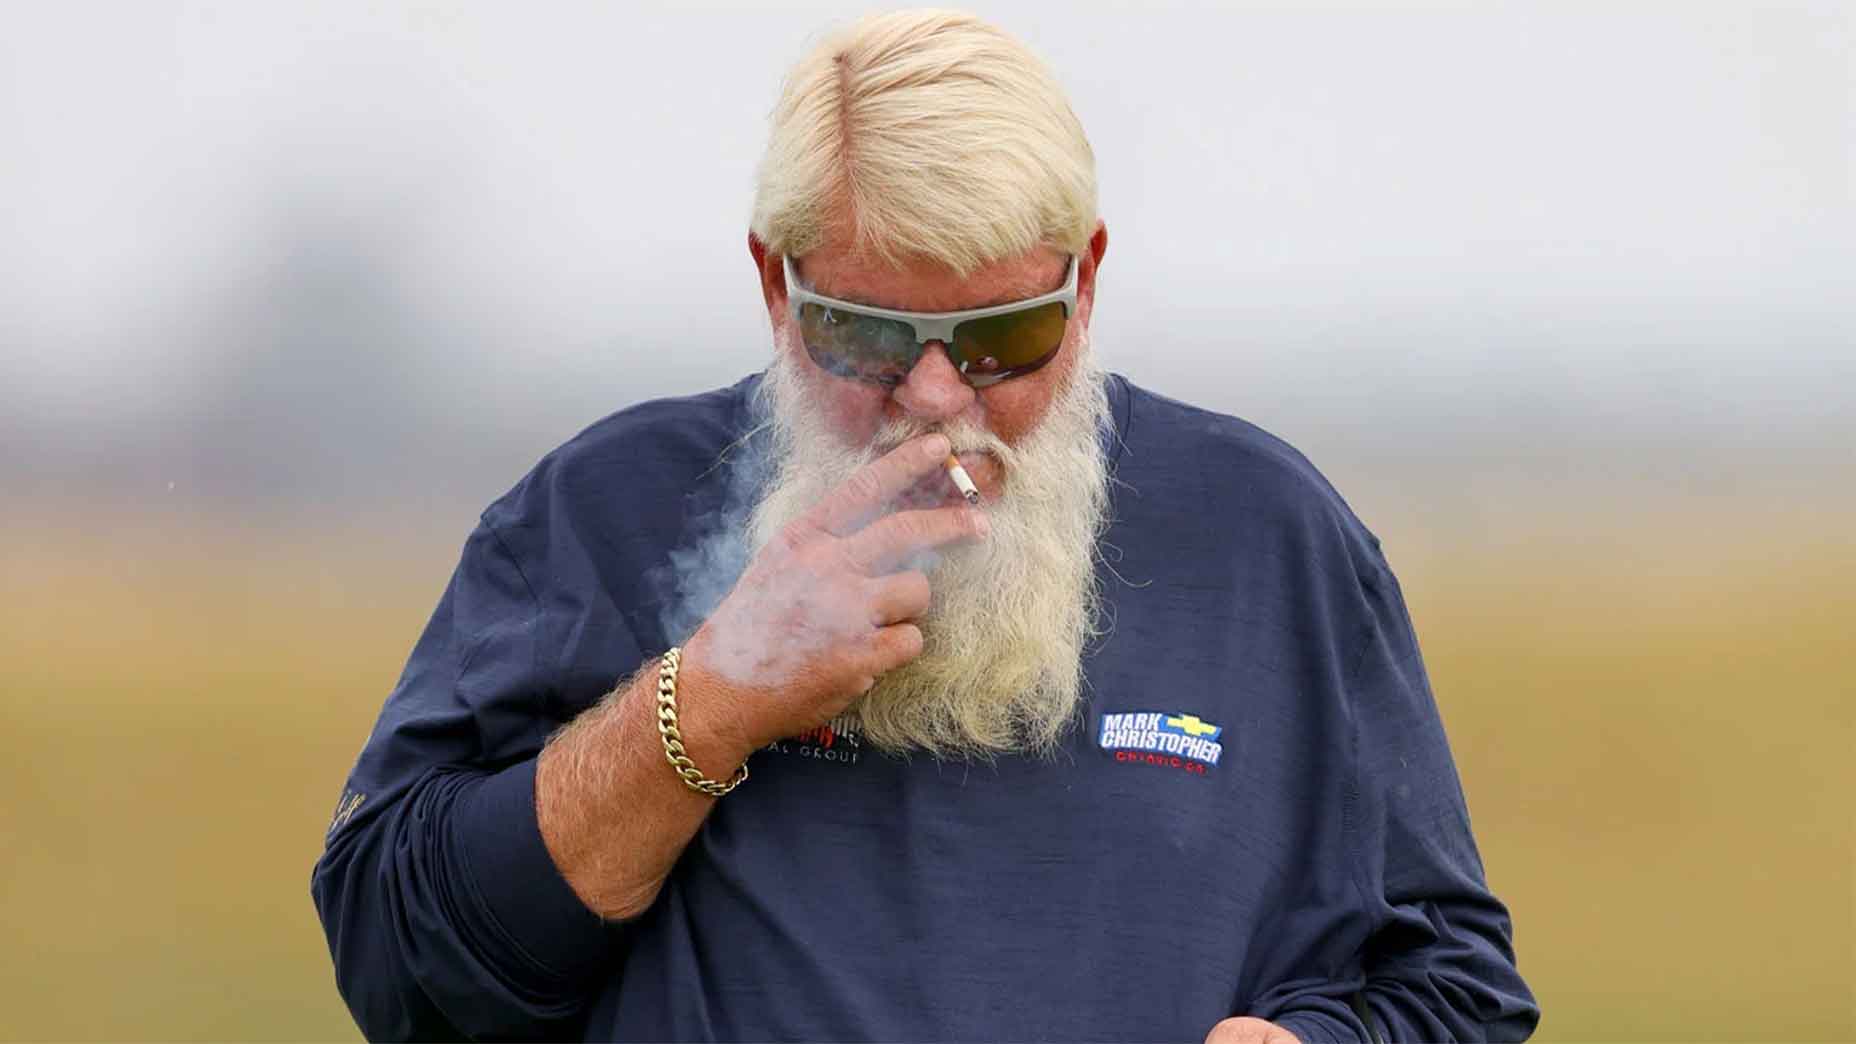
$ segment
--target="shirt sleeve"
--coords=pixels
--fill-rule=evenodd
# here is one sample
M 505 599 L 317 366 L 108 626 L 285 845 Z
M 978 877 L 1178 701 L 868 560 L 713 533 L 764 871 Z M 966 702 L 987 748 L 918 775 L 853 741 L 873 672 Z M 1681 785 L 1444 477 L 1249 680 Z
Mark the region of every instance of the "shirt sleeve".
M 523 570 L 496 529 L 486 520 L 469 537 L 458 566 L 352 771 L 310 885 L 330 947 L 338 987 L 363 1033 L 370 1039 L 555 1038 L 573 1036 L 594 978 L 609 960 L 613 930 L 583 905 L 558 872 L 539 834 L 534 803 L 535 755 L 565 714 L 556 713 L 543 615 Z
M 1396 580 L 1388 569 L 1363 586 L 1369 615 L 1348 694 L 1352 722 L 1355 772 L 1343 815 L 1355 844 L 1355 877 L 1371 929 L 1360 959 L 1360 977 L 1350 981 L 1305 982 L 1275 993 L 1256 1013 L 1279 1023 L 1305 1041 L 1521 1041 L 1532 1035 L 1540 1010 L 1517 969 L 1508 910 L 1490 891 L 1472 833 L 1466 804 L 1409 616 Z

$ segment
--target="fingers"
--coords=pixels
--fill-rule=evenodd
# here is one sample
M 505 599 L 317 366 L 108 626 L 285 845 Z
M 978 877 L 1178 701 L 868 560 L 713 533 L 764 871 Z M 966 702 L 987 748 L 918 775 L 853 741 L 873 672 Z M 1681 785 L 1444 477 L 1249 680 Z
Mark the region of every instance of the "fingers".
M 846 536 L 855 532 L 884 512 L 887 506 L 932 470 L 942 465 L 951 448 L 947 437 L 936 432 L 905 442 L 878 459 L 857 470 L 805 516 L 812 524 L 836 536 Z
M 846 540 L 843 547 L 854 564 L 868 575 L 878 575 L 888 572 L 919 552 L 980 540 L 988 533 L 989 525 L 982 512 L 964 506 L 899 512 L 877 520 Z
M 874 633 L 869 650 L 869 659 L 864 666 L 863 674 L 874 678 L 909 663 L 920 655 L 924 646 L 923 634 L 916 625 L 909 623 L 900 623 L 881 628 Z
M 870 581 L 873 625 L 879 628 L 916 618 L 927 610 L 931 597 L 931 589 L 927 577 L 919 571 L 909 571 L 882 577 Z
M 858 664 L 858 671 L 870 681 L 913 660 L 920 655 L 924 647 L 924 637 L 919 627 L 908 621 L 926 611 L 930 600 L 930 586 L 925 574 L 912 571 L 872 580 L 875 626 Z

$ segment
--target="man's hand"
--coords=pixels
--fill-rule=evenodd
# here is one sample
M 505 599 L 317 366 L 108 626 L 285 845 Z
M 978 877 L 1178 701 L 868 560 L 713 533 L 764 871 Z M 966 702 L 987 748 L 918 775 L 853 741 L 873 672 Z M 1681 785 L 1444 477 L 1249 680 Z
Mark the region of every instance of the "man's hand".
M 1205 1039 L 1205 1044 L 1303 1044 L 1296 1036 L 1282 1027 L 1263 1019 L 1252 1017 L 1234 1017 L 1222 1021 L 1215 1025 Z
M 926 574 L 909 566 L 925 552 L 984 538 L 985 515 L 966 504 L 908 509 L 905 494 L 942 468 L 950 447 L 945 435 L 931 434 L 908 441 L 854 473 L 803 516 L 786 527 L 759 552 L 734 589 L 685 645 L 683 670 L 692 690 L 719 697 L 697 713 L 737 740 L 737 758 L 765 744 L 829 720 L 874 684 L 875 678 L 919 656 L 924 638 L 912 621 L 929 606 L 930 590 Z
M 761 550 L 736 587 L 685 646 L 678 695 L 686 746 L 701 771 L 726 779 L 757 747 L 827 721 L 870 687 L 875 677 L 920 655 L 922 636 L 911 621 L 929 605 L 929 580 L 909 564 L 923 552 L 984 537 L 982 514 L 967 505 L 927 507 L 902 502 L 906 492 L 941 468 L 949 449 L 945 435 L 912 439 L 858 471 Z M 666 763 L 657 727 L 655 663 L 552 739 L 538 759 L 535 780 L 538 825 L 546 847 L 562 875 L 589 909 L 610 920 L 637 916 L 650 907 L 668 874 L 715 801 L 689 789 Z

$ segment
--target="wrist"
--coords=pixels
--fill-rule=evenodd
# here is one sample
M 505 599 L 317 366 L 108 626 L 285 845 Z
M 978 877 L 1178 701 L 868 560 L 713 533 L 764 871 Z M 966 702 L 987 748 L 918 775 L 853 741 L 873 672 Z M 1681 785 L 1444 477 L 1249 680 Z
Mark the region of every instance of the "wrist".
M 717 676 L 705 668 L 699 656 L 693 660 L 687 647 L 682 654 L 675 687 L 678 728 L 687 754 L 707 778 L 721 780 L 729 778 L 761 744 L 755 743 L 739 714 L 740 697 Z M 657 701 L 657 670 L 647 672 L 652 703 Z

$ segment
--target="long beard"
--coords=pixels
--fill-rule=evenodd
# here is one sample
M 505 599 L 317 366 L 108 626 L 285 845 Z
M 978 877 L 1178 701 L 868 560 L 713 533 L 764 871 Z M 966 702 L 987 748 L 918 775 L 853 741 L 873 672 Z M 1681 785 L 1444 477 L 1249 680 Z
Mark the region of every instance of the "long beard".
M 1054 750 L 1075 718 L 1084 682 L 1082 659 L 1088 641 L 1096 636 L 1101 604 L 1095 569 L 1097 540 L 1108 521 L 1108 475 L 1101 435 L 1111 421 L 1103 374 L 1092 361 L 1085 332 L 1073 347 L 1080 356 L 1039 425 L 1014 446 L 969 423 L 933 424 L 904 418 L 887 424 L 866 446 L 849 446 L 820 419 L 791 346 L 778 350 L 761 386 L 772 434 L 772 480 L 751 514 L 749 537 L 754 552 L 857 469 L 910 437 L 938 429 L 951 439 L 955 452 L 988 451 L 1004 466 L 1004 495 L 986 507 L 992 531 L 985 541 L 924 557 L 933 595 L 929 609 L 915 621 L 924 635 L 924 650 L 917 659 L 880 677 L 853 708 L 868 741 L 888 752 L 922 750 L 939 757 L 985 757 L 1008 752 L 1043 754 Z

